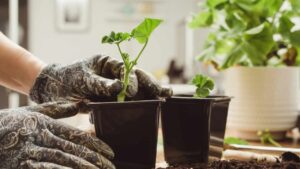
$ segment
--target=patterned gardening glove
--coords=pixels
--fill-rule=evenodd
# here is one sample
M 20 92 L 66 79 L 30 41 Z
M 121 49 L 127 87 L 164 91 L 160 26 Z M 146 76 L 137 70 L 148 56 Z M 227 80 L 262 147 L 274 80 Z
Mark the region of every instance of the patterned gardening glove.
M 58 169 L 62 168 L 85 169 L 115 169 L 114 165 L 107 159 L 113 158 L 113 153 L 109 146 L 104 143 L 100 140 L 94 137 L 89 134 L 53 119 L 51 117 L 57 118 L 71 116 L 77 113 L 80 106 L 76 103 L 67 103 L 61 102 L 59 103 L 49 103 L 30 107 L 26 107 L 15 109 L 9 109 L 0 111 L 0 168 L 15 169 L 33 169 L 37 168 L 42 169 Z
M 88 59 L 66 66 L 55 65 L 50 65 L 43 69 L 39 76 L 37 78 L 30 92 L 30 96 L 32 100 L 38 103 L 68 99 L 71 100 L 80 100 L 85 99 L 97 101 L 111 99 L 109 100 L 115 99 L 117 95 L 122 89 L 122 84 L 120 80 L 123 78 L 123 63 L 111 57 L 101 55 L 97 55 Z M 161 87 L 150 75 L 139 69 L 135 69 L 130 76 L 130 84 L 127 91 L 127 97 L 130 98 L 137 97 L 141 99 L 142 97 L 147 99 L 159 97 L 159 96 L 166 97 L 172 95 L 172 90 Z

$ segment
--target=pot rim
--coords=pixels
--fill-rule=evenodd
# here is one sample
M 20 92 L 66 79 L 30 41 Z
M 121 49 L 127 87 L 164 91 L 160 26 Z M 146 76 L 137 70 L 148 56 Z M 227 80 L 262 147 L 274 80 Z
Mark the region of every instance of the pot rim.
M 88 105 L 90 106 L 105 105 L 123 105 L 136 104 L 151 103 L 160 103 L 164 100 L 159 99 L 156 99 L 152 100 L 144 100 L 130 101 L 118 102 L 118 101 L 102 102 L 89 102 Z
M 204 98 L 201 98 L 193 97 L 193 95 L 186 94 L 182 94 L 182 95 L 173 96 L 169 98 L 166 98 L 167 101 L 167 99 L 186 100 L 192 100 L 190 99 L 197 100 L 212 100 L 216 102 L 227 101 L 229 101 L 235 97 L 233 97 L 222 95 L 211 95 Z

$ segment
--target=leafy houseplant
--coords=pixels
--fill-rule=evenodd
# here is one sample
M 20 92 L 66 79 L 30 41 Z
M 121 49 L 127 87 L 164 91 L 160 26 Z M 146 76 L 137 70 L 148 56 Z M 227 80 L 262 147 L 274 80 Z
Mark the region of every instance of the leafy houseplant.
M 298 109 L 297 102 L 299 93 L 298 88 L 299 75 L 297 66 L 300 66 L 300 30 L 297 30 L 293 21 L 294 17 L 300 16 L 300 1 L 296 0 L 206 0 L 201 6 L 201 10 L 198 14 L 194 15 L 189 25 L 192 28 L 211 27 L 212 31 L 208 36 L 205 43 L 204 48 L 198 57 L 199 61 L 212 64 L 217 70 L 225 70 L 225 93 L 235 98 L 231 103 L 229 110 L 228 127 L 231 130 L 235 130 L 230 134 L 245 139 L 251 139 L 258 140 L 257 131 L 267 128 L 273 133 L 275 139 L 282 138 L 284 132 L 294 126 Z
M 111 146 L 115 154 L 113 161 L 117 169 L 149 169 L 155 167 L 156 153 L 158 130 L 160 100 L 149 100 L 125 101 L 126 93 L 129 82 L 130 84 L 129 77 L 130 73 L 135 65 L 136 65 L 144 50 L 148 43 L 150 36 L 153 31 L 163 20 L 147 18 L 129 33 L 125 32 L 117 32 L 119 33 L 111 32 L 109 35 L 102 38 L 102 43 L 112 44 L 116 45 L 124 63 L 124 75 L 122 79 L 123 85 L 123 90 L 119 93 L 117 102 L 95 102 L 89 104 L 93 111 L 92 116 L 95 125 L 96 135 Z M 121 48 L 121 44 L 127 41 L 135 39 L 143 46 L 135 58 L 132 59 L 128 53 L 124 52 Z
M 214 84 L 213 80 L 208 77 L 199 74 L 191 81 L 196 87 L 195 95 L 181 95 L 168 98 L 166 100 L 162 105 L 162 114 L 161 116 L 164 145 L 165 160 L 170 164 L 202 163 L 208 161 L 208 156 L 211 155 L 220 158 L 222 154 L 219 152 L 211 152 L 210 147 L 211 143 L 210 134 L 216 137 L 224 138 L 224 137 L 228 106 L 230 101 L 230 97 L 218 96 L 208 96 L 213 88 Z
M 202 10 L 199 14 L 195 15 L 189 24 L 191 28 L 211 27 L 215 29 L 208 37 L 202 53 L 197 57 L 200 61 L 213 63 L 217 69 L 225 69 L 236 65 L 249 66 L 280 66 L 284 65 L 291 66 L 295 66 L 300 64 L 300 58 L 298 54 L 300 51 L 300 30 L 295 30 L 292 18 L 300 14 L 299 5 L 300 7 L 300 1 L 296 0 L 208 0 L 201 6 Z
M 129 33 L 127 32 L 120 32 L 116 33 L 111 31 L 110 35 L 104 36 L 102 39 L 102 43 L 114 44 L 116 45 L 121 56 L 124 64 L 124 76 L 122 80 L 123 84 L 123 90 L 119 93 L 118 97 L 118 101 L 122 102 L 124 101 L 126 96 L 126 92 L 129 82 L 129 77 L 130 73 L 135 65 L 137 65 L 137 63 L 143 52 L 148 43 L 151 34 L 154 30 L 154 29 L 158 27 L 162 21 L 163 20 L 157 19 L 147 18 Z M 123 52 L 121 48 L 121 44 L 126 41 L 131 41 L 129 40 L 133 39 L 137 40 L 141 45 L 143 45 L 140 51 L 136 57 L 132 60 L 129 54 L 125 52 Z

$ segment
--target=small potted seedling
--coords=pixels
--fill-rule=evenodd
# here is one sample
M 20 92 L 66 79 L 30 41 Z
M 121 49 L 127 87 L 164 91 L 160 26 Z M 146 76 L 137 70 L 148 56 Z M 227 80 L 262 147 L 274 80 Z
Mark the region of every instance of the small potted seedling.
M 210 127 L 220 133 L 218 136 L 223 138 L 224 136 L 228 106 L 230 99 L 229 97 L 215 96 L 208 96 L 215 86 L 213 80 L 208 77 L 201 75 L 196 75 L 192 82 L 196 86 L 196 90 L 194 96 L 184 95 L 167 98 L 165 102 L 162 105 L 162 125 L 164 144 L 165 161 L 171 165 L 193 163 L 205 163 L 208 161 L 210 141 Z M 211 111 L 213 111 L 212 116 L 213 118 L 217 117 L 217 121 L 210 121 Z M 221 122 L 223 126 L 219 127 L 216 123 L 220 123 L 218 116 L 222 116 Z
M 96 135 L 109 145 L 110 145 L 116 155 L 113 161 L 117 169 L 150 169 L 155 167 L 158 126 L 159 110 L 160 100 L 149 100 L 127 101 L 126 97 L 127 93 L 127 89 L 130 82 L 129 77 L 133 68 L 138 62 L 144 50 L 148 43 L 150 36 L 154 29 L 158 27 L 163 20 L 147 18 L 129 33 L 125 32 L 111 32 L 111 34 L 102 38 L 102 43 L 106 43 L 116 45 L 124 63 L 124 77 L 121 78 L 123 85 L 123 89 L 119 94 L 115 102 L 99 102 L 90 104 L 93 110 L 92 116 L 95 125 Z M 130 40 L 135 40 L 143 46 L 135 58 L 132 59 L 129 54 L 122 51 L 121 46 L 124 42 L 128 42 Z

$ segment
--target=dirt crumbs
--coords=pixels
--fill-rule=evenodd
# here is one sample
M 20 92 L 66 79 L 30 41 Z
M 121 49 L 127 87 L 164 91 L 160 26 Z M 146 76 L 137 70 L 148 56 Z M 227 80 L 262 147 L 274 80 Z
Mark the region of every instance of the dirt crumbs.
M 300 169 L 300 163 L 292 162 L 282 162 L 274 163 L 260 162 L 252 161 L 248 162 L 238 161 L 233 160 L 231 161 L 215 161 L 211 163 L 207 166 L 199 165 L 184 165 L 168 167 L 165 169 Z
M 282 154 L 280 159 L 278 159 L 278 162 L 274 163 L 269 162 L 245 161 L 232 160 L 230 161 L 215 161 L 211 162 L 206 166 L 202 164 L 183 165 L 171 166 L 164 169 L 300 169 L 300 160 L 299 156 L 289 152 L 287 152 Z M 159 168 L 162 169 L 164 168 Z

